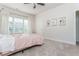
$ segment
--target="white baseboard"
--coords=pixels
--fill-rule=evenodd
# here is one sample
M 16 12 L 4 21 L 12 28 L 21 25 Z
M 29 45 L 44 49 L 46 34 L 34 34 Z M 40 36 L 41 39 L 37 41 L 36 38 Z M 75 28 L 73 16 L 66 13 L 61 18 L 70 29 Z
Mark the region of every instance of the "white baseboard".
M 75 44 L 77 43 L 68 41 L 57 39 L 45 37 L 45 39 L 53 40 L 56 41 L 69 44 L 73 45 L 77 45 Z

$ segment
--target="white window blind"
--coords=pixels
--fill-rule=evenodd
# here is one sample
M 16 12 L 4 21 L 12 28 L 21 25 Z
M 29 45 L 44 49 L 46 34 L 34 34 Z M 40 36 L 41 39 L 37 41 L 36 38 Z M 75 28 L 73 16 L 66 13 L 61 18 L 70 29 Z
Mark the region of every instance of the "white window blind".
M 10 15 L 8 22 L 9 20 L 9 27 L 8 25 L 9 33 L 27 33 L 29 28 L 29 24 L 28 26 L 29 22 L 28 19 L 24 18 L 16 17 L 11 17 Z

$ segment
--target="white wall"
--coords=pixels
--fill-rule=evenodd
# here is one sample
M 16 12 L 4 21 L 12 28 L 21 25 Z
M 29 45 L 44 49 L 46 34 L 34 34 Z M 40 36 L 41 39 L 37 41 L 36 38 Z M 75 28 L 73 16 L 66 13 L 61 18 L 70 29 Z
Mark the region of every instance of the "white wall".
M 44 35 L 45 37 L 45 38 L 49 39 L 63 42 L 71 44 L 74 44 L 75 46 L 76 42 L 76 25 L 75 12 L 77 10 L 79 10 L 79 4 L 64 4 L 62 5 L 57 7 L 53 9 L 53 8 L 49 10 L 39 14 L 36 16 L 36 32 Z M 49 27 L 51 28 L 46 27 L 46 24 L 47 20 L 54 18 L 58 18 L 63 16 L 67 17 L 66 18 L 66 25 L 64 26 L 58 26 L 60 25 Z

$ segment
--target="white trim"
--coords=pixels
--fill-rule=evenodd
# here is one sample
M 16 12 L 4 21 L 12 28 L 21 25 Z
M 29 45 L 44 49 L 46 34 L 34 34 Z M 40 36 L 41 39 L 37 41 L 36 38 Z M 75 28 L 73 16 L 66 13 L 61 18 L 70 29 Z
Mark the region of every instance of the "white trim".
M 77 45 L 75 44 L 77 43 L 68 41 L 57 39 L 45 37 L 45 39 L 53 40 L 56 41 L 69 44 L 73 45 Z

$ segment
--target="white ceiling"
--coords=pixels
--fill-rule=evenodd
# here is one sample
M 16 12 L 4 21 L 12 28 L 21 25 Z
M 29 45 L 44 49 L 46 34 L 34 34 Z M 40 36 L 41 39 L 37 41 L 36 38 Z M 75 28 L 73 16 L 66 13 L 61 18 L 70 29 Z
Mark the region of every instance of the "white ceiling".
M 54 8 L 62 4 L 63 3 L 45 3 L 45 6 L 36 5 L 38 6 L 34 9 L 33 10 L 33 5 L 32 4 L 28 4 L 24 5 L 23 3 L 3 3 L 1 4 L 11 8 L 17 9 L 24 12 L 36 15 L 36 14 L 40 13 L 49 9 Z

